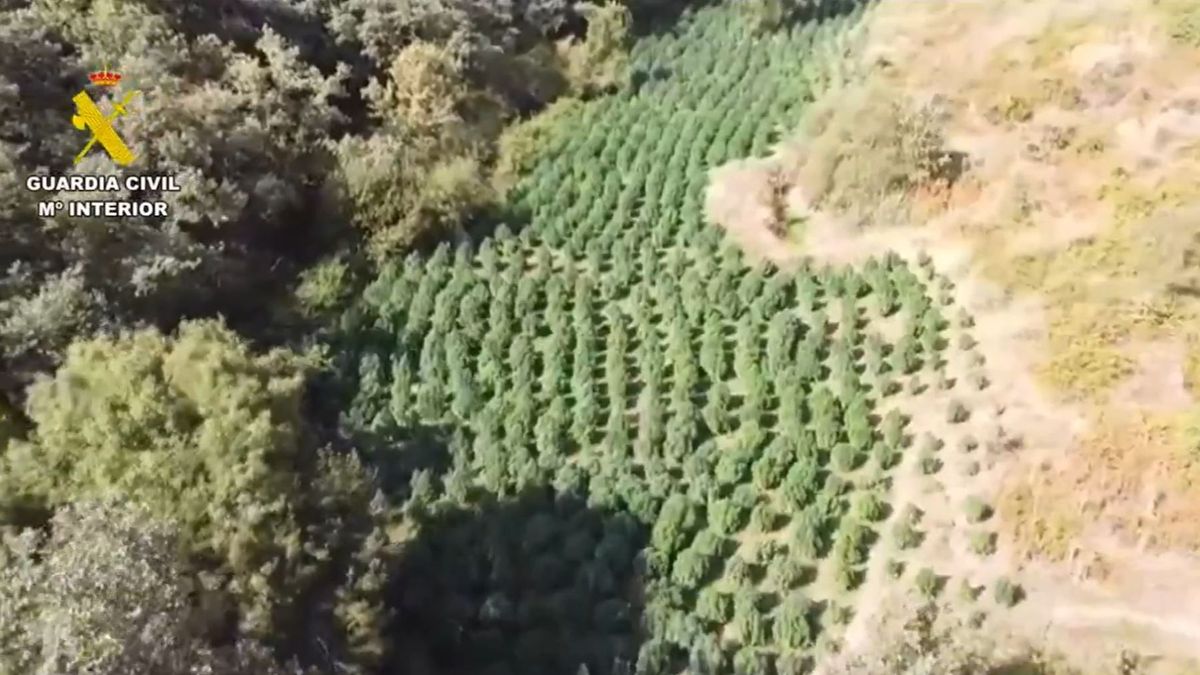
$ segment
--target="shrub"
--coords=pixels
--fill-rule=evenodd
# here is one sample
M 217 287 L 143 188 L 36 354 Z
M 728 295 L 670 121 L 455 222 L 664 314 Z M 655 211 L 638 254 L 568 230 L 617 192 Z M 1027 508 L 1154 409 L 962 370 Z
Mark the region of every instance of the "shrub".
M 889 577 L 897 580 L 902 577 L 905 569 L 905 564 L 903 561 L 895 560 L 889 560 L 887 563 L 886 570 Z
M 502 132 L 498 144 L 498 152 L 492 182 L 498 193 L 503 194 L 513 187 L 521 176 L 531 169 L 537 160 L 547 148 L 555 147 L 555 142 L 569 132 L 564 127 L 564 120 L 568 120 L 582 109 L 582 103 L 576 98 L 561 98 L 540 113 L 528 119 L 509 126 Z
M 959 447 L 960 452 L 967 453 L 972 452 L 978 448 L 978 441 L 972 434 L 967 434 L 960 438 Z
M 764 644 L 770 637 L 770 619 L 762 613 L 761 600 L 757 591 L 748 588 L 739 591 L 734 600 L 734 610 L 733 625 L 744 645 L 758 646 Z
M 800 558 L 794 555 L 788 555 L 773 568 L 776 573 L 776 580 L 779 586 L 784 589 L 791 589 L 803 584 L 811 572 L 811 568 Z
M 651 544 L 668 555 L 672 555 L 681 549 L 691 537 L 698 524 L 698 518 L 694 507 L 685 496 L 678 494 L 670 496 L 663 505 L 651 533 Z
M 981 556 L 989 556 L 996 552 L 996 537 L 995 533 L 984 531 L 975 531 L 970 534 L 969 539 L 970 550 L 975 554 Z
M 932 475 L 937 473 L 942 468 L 942 461 L 934 454 L 927 450 L 923 450 L 919 456 L 918 467 L 920 471 L 923 475 Z
M 982 371 L 974 370 L 967 376 L 972 386 L 981 391 L 989 387 L 990 381 L 986 375 Z
M 959 336 L 958 344 L 959 348 L 964 351 L 968 351 L 974 348 L 979 343 L 968 333 L 964 333 Z
M 912 549 L 920 545 L 923 537 L 920 532 L 907 522 L 899 522 L 893 528 L 893 538 L 898 548 L 902 550 Z
M 924 433 L 918 446 L 921 452 L 930 453 L 935 453 L 944 447 L 943 441 L 929 433 Z
M 794 549 L 798 553 L 806 558 L 813 559 L 817 558 L 823 550 L 825 543 L 820 529 L 822 521 L 810 510 L 805 510 L 796 518 L 792 536 Z
M 920 378 L 915 376 L 909 380 L 908 391 L 911 395 L 918 395 L 925 391 L 926 387 Z
M 832 457 L 833 463 L 837 470 L 848 473 L 856 469 L 859 465 L 861 461 L 861 455 L 855 448 L 848 444 L 844 443 L 835 446 L 832 451 Z
M 724 536 L 729 536 L 739 531 L 743 527 L 748 509 L 732 499 L 719 499 L 709 503 L 708 514 L 708 523 L 715 533 Z
M 323 314 L 342 307 L 351 290 L 350 269 L 346 262 L 338 257 L 319 263 L 303 273 L 296 291 L 296 298 L 304 309 L 313 314 Z
M 956 384 L 955 379 L 947 376 L 944 370 L 939 370 L 935 382 L 937 389 L 941 391 L 948 391 L 954 388 L 955 384 Z
M 698 594 L 695 609 L 697 617 L 713 624 L 724 624 L 732 618 L 733 610 L 733 603 L 732 596 L 718 590 L 711 585 L 702 589 Z
M 259 356 L 220 322 L 203 321 L 183 324 L 174 337 L 150 330 L 75 343 L 54 378 L 41 381 L 30 390 L 28 413 L 39 429 L 32 443 L 10 448 L 3 463 L 10 494 L 25 494 L 48 506 L 114 494 L 147 504 L 158 516 L 179 523 L 186 551 L 228 562 L 235 594 L 244 602 L 248 622 L 259 622 L 265 631 L 279 607 L 302 593 L 282 592 L 289 582 L 283 575 L 264 577 L 263 569 L 299 569 L 302 545 L 320 548 L 297 519 L 311 500 L 332 498 L 318 493 L 323 478 L 299 471 L 313 456 L 303 403 L 305 376 L 311 365 L 299 356 L 282 350 Z
M 698 588 L 701 583 L 708 575 L 712 566 L 712 560 L 704 554 L 689 549 L 683 551 L 677 556 L 673 566 L 671 578 L 677 584 L 684 589 L 691 590 Z
M 770 654 L 761 651 L 750 647 L 738 649 L 733 658 L 733 672 L 739 675 L 770 675 L 772 671 L 771 658 Z M 758 637 L 764 635 L 765 627 L 764 620 L 760 617 L 758 621 L 753 621 L 753 626 L 747 626 L 742 635 L 742 642 L 753 646 L 765 641 L 765 636 L 758 640 L 747 638 L 746 632 L 750 632 L 752 637 Z
M 726 575 L 730 581 L 737 585 L 742 585 L 752 583 L 757 581 L 759 572 L 756 566 L 747 560 L 739 556 L 734 558 L 730 563 L 726 571 Z
M 965 501 L 964 508 L 968 522 L 973 524 L 981 522 L 987 519 L 991 516 L 992 511 L 989 505 L 977 496 L 970 496 Z
M 878 521 L 885 516 L 887 505 L 879 496 L 875 491 L 867 491 L 860 494 L 855 501 L 854 508 L 854 514 L 858 519 L 869 523 Z
M 817 102 L 807 110 L 800 129 L 806 143 L 800 149 L 797 174 L 801 183 L 817 204 L 861 217 L 869 215 L 865 205 L 895 205 L 899 197 L 923 184 L 956 179 L 956 168 L 947 151 L 932 109 L 912 109 L 902 92 L 889 87 L 869 85 L 850 90 L 846 95 L 837 97 L 837 104 Z
M 970 413 L 964 404 L 961 401 L 955 400 L 950 403 L 946 417 L 947 422 L 953 424 L 959 424 L 966 421 L 970 417 Z
M 892 447 L 880 441 L 873 446 L 872 453 L 876 462 L 881 469 L 886 470 L 893 468 L 898 462 L 900 458 L 900 453 Z
M 862 582 L 863 574 L 859 569 L 848 565 L 840 561 L 835 561 L 834 568 L 834 576 L 838 588 L 844 591 L 850 591 L 854 589 Z
M 970 477 L 977 475 L 980 470 L 980 465 L 978 461 L 974 460 L 970 460 L 963 464 L 963 475 Z
M 782 522 L 782 516 L 768 503 L 762 502 L 755 507 L 751 514 L 751 526 L 756 532 L 765 533 L 773 532 L 781 526 Z
M 903 416 L 897 410 L 893 409 L 888 412 L 884 417 L 881 424 L 881 434 L 883 442 L 887 445 L 896 448 L 900 447 L 904 440 L 904 429 L 906 424 Z
M 936 573 L 931 568 L 922 568 L 916 575 L 914 581 L 918 593 L 927 600 L 933 600 L 938 594 L 942 585 L 942 581 Z
M 849 624 L 854 615 L 853 607 L 848 605 L 836 604 L 831 604 L 828 610 L 831 623 L 837 626 L 844 626 Z
M 1020 586 L 1012 582 L 1006 578 L 1000 578 L 995 583 L 993 587 L 993 594 L 995 599 L 998 604 L 1004 607 L 1012 607 L 1022 600 L 1023 595 L 1023 591 Z
M 815 637 L 815 631 L 811 622 L 812 602 L 805 596 L 798 593 L 791 593 L 785 597 L 779 608 L 775 622 L 776 636 L 782 645 L 790 649 L 801 649 L 811 646 Z
M 581 43 L 569 38 L 560 44 L 560 52 L 566 62 L 567 77 L 574 91 L 584 95 L 599 93 L 626 84 L 629 74 L 629 47 L 632 16 L 627 6 L 616 3 L 593 5 L 586 8 L 588 26 L 585 38 Z

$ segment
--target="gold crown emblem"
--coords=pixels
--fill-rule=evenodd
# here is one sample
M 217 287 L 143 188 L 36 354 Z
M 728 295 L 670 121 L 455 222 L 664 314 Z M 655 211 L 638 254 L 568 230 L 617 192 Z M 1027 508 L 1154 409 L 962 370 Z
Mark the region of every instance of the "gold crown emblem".
M 92 84 L 109 87 L 114 86 L 119 83 L 122 77 L 119 73 L 111 71 L 106 68 L 102 70 L 89 73 L 88 77 Z

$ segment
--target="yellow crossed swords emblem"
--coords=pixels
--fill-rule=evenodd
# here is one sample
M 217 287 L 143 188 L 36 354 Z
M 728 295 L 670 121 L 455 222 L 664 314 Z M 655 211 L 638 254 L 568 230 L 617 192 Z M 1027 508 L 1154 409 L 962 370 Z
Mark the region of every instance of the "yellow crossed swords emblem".
M 112 121 L 127 112 L 126 107 L 138 91 L 132 91 L 126 94 L 122 100 L 113 104 L 113 109 L 108 116 L 103 115 L 96 104 L 85 91 L 81 91 L 72 98 L 78 113 L 72 117 L 72 124 L 79 130 L 87 129 L 91 131 L 92 137 L 81 151 L 75 158 L 75 163 L 79 163 L 97 142 L 118 165 L 126 166 L 133 162 L 134 155 L 113 128 Z

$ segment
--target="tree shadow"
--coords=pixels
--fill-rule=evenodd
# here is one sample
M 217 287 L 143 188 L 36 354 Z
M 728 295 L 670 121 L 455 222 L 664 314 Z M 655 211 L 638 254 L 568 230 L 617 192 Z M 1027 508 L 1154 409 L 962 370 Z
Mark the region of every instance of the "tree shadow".
M 395 634 L 407 636 L 404 651 L 398 650 L 386 672 L 554 674 L 579 672 L 583 665 L 591 675 L 629 672 L 638 655 L 643 593 L 638 552 L 647 544 L 647 529 L 631 514 L 594 507 L 579 496 L 539 485 L 510 498 L 483 493 L 472 494 L 465 505 L 438 503 L 421 506 L 413 515 L 418 534 L 408 544 L 388 596 L 396 611 Z
M 787 28 L 795 28 L 811 22 L 821 23 L 849 15 L 866 7 L 872 0 L 822 0 L 824 1 L 798 3 L 794 10 L 785 18 L 783 26 Z
M 713 0 L 700 0 L 693 2 L 680 2 L 669 0 L 642 0 L 633 4 L 634 21 L 632 25 L 632 33 L 635 38 L 664 35 L 680 35 L 686 27 L 687 21 L 695 12 L 718 3 Z

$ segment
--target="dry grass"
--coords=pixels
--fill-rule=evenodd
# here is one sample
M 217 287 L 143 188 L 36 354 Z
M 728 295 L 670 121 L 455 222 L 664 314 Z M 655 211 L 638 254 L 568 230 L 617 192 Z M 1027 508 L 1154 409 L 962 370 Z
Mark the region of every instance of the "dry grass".
M 962 158 L 948 152 L 936 105 L 917 103 L 901 92 L 876 79 L 860 86 L 849 88 L 833 98 L 817 102 L 805 114 L 797 136 L 779 155 L 813 206 L 829 210 L 864 224 L 883 223 L 882 215 L 906 218 L 907 214 L 894 206 L 914 196 L 927 208 L 948 198 L 949 188 L 962 172 Z
M 1048 472 L 1038 471 L 1011 481 L 998 499 L 996 509 L 1008 540 L 1014 542 L 1016 554 L 1023 559 L 1038 557 L 1055 561 L 1065 561 L 1070 557 L 1073 543 L 1082 533 L 1085 520 L 1079 504 L 1070 499 L 1071 486 L 1065 485 Z
M 967 2 L 883 5 L 872 49 L 891 65 L 878 75 L 895 98 L 944 101 L 946 132 L 928 135 L 981 161 L 958 184 L 975 186 L 969 199 L 955 200 L 957 190 L 905 189 L 908 212 L 944 224 L 942 231 L 961 238 L 974 252 L 974 268 L 1009 291 L 1039 297 L 1045 310 L 1045 353 L 1031 359 L 1039 381 L 1068 400 L 1086 402 L 1104 425 L 1069 464 L 1110 461 L 1111 470 L 1077 472 L 1078 484 L 1030 475 L 1017 482 L 1007 497 L 1008 521 L 1020 523 L 1015 537 L 1031 550 L 1059 558 L 1085 521 L 1076 498 L 1081 490 L 1105 494 L 1123 470 L 1133 482 L 1141 479 L 1144 457 L 1178 463 L 1191 456 L 1180 433 L 1151 433 L 1144 421 L 1123 414 L 1122 385 L 1140 375 L 1139 344 L 1176 339 L 1188 346 L 1185 383 L 1196 392 L 1200 382 L 1200 102 L 1200 29 L 1200 5 L 1190 0 L 1107 0 L 1095 3 L 1057 3 L 1046 0 Z M 881 191 L 860 179 L 865 172 L 841 161 L 856 146 L 852 133 L 815 124 L 807 128 L 818 156 L 800 175 L 826 208 L 838 209 L 873 200 Z M 868 140 L 879 127 L 857 121 L 866 114 L 853 96 L 826 104 L 845 111 L 845 124 Z M 877 105 L 875 122 L 886 120 L 896 109 Z M 894 137 L 914 132 L 892 122 L 885 130 Z M 1200 411 L 1194 425 L 1172 422 L 1200 437 Z M 1129 459 L 1113 461 L 1122 442 Z M 1173 482 L 1169 490 L 1186 493 L 1189 486 Z M 1164 541 L 1187 541 L 1186 535 L 1164 535 Z

